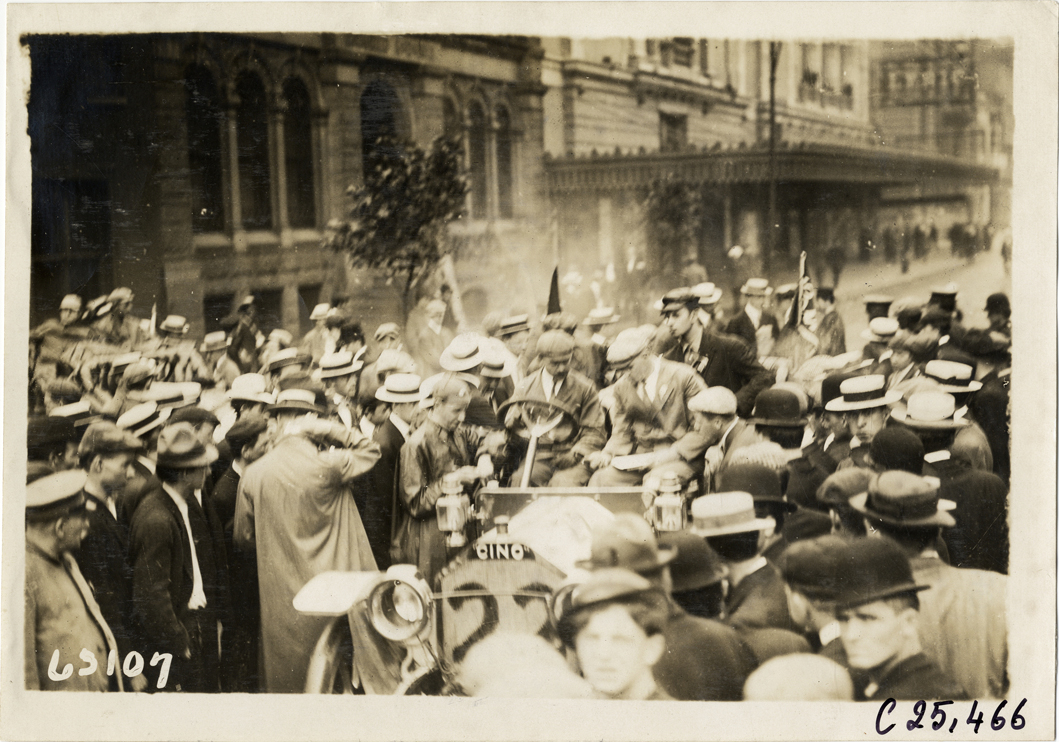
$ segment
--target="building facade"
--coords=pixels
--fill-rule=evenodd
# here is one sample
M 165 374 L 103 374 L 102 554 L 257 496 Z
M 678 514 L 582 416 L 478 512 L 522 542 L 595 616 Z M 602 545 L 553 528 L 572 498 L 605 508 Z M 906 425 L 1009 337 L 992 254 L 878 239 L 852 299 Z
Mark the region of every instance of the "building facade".
M 346 189 L 361 184 L 363 158 L 380 135 L 394 135 L 425 148 L 442 133 L 462 137 L 469 184 L 467 215 L 451 232 L 467 252 L 455 267 L 469 315 L 522 296 L 541 239 L 540 214 L 542 115 L 538 43 L 531 39 L 446 36 L 356 36 L 348 34 L 170 34 L 137 36 L 34 37 L 27 39 L 31 62 L 29 117 L 33 173 L 31 322 L 53 314 L 61 295 L 72 291 L 90 299 L 119 285 L 133 288 L 137 316 L 172 313 L 186 316 L 195 334 L 214 329 L 238 297 L 252 291 L 258 298 L 263 326 L 305 331 L 311 307 L 340 293 L 351 295 L 365 324 L 402 319 L 399 293 L 372 271 L 350 271 L 344 259 L 319 247 L 328 221 L 344 216 Z

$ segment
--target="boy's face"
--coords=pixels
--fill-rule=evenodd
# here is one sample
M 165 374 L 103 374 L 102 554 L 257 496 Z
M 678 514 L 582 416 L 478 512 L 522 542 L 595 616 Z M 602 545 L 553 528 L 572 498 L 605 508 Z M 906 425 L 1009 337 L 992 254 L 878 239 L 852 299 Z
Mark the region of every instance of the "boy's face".
M 870 670 L 882 666 L 902 652 L 906 644 L 908 626 L 914 622 L 915 612 L 911 607 L 898 611 L 890 603 L 881 600 L 863 605 L 836 611 L 836 617 L 840 626 L 842 641 L 846 651 L 850 667 L 861 670 Z
M 682 306 L 665 312 L 662 319 L 664 325 L 668 327 L 674 336 L 678 338 L 682 337 L 690 330 L 694 317 L 687 307 Z
M 632 618 L 623 606 L 613 605 L 595 614 L 577 635 L 576 650 L 584 677 L 595 689 L 610 697 L 619 698 L 643 675 L 651 673 L 651 669 L 660 657 L 659 645 L 662 640 L 662 636 L 648 637 L 646 633 Z

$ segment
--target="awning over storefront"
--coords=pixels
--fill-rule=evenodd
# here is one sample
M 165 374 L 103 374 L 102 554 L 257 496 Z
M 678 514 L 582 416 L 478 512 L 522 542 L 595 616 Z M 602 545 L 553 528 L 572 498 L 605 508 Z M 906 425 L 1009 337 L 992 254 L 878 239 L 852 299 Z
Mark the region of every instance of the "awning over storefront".
M 694 182 L 721 184 L 744 184 L 767 183 L 769 179 L 769 152 L 766 144 L 725 148 L 718 144 L 711 147 L 663 153 L 656 152 L 596 154 L 556 159 L 545 158 L 545 172 L 548 192 L 553 195 L 586 191 L 611 191 L 642 187 L 664 175 Z M 893 185 L 928 181 L 987 185 L 999 179 L 996 168 L 962 159 L 943 155 L 882 147 L 849 147 L 806 143 L 794 145 L 784 143 L 776 148 L 776 179 L 781 183 L 803 182 Z

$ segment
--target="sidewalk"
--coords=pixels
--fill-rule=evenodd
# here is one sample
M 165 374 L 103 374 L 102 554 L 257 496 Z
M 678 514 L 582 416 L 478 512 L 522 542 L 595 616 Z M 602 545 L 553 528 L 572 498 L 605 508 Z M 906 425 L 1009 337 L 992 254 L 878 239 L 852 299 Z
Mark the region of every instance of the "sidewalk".
M 908 273 L 901 273 L 900 263 L 873 262 L 869 263 L 854 262 L 847 264 L 840 277 L 839 285 L 835 292 L 837 301 L 852 299 L 859 302 L 863 296 L 871 294 L 884 294 L 899 298 L 907 293 L 902 290 L 910 284 L 922 282 L 934 276 L 939 276 L 956 271 L 968 265 L 968 259 L 935 252 L 924 259 L 911 261 Z

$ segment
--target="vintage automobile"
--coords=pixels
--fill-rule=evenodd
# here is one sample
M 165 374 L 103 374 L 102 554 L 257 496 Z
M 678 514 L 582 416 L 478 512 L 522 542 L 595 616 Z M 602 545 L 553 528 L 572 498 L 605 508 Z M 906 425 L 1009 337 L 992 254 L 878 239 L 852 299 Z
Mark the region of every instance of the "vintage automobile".
M 524 632 L 552 639 L 556 637 L 551 605 L 580 560 L 590 556 L 591 528 L 620 511 L 642 515 L 659 530 L 678 530 L 686 524 L 685 500 L 675 480 L 669 480 L 656 493 L 641 487 L 613 488 L 531 488 L 524 486 L 504 488 L 492 482 L 474 492 L 473 503 L 455 482 L 445 486 L 437 505 L 438 527 L 447 534 L 453 557 L 429 585 L 411 564 L 396 564 L 385 572 L 323 573 L 310 580 L 295 597 L 294 606 L 303 613 L 332 618 L 313 651 L 306 683 L 306 693 L 458 694 L 457 669 L 470 647 L 495 631 Z M 539 439 L 574 434 L 569 413 L 551 404 L 522 401 L 529 446 L 527 462 L 532 463 Z

